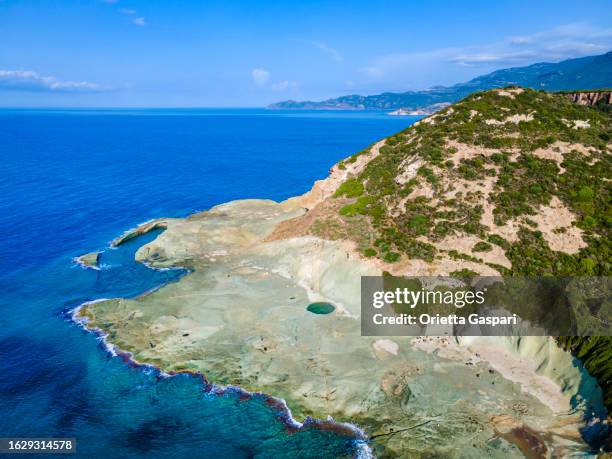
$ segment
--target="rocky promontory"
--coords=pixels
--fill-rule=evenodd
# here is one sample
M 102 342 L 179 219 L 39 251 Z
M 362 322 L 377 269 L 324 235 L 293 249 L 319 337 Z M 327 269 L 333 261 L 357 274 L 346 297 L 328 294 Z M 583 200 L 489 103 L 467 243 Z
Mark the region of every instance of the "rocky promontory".
M 154 365 L 168 372 L 201 372 L 210 384 L 236 386 L 282 398 L 298 421 L 309 417 L 354 423 L 364 431 L 375 454 L 384 457 L 544 457 L 578 454 L 589 449 L 582 437 L 586 419 L 595 426 L 603 411 L 602 390 L 579 362 L 549 337 L 510 338 L 362 337 L 360 331 L 360 276 L 384 273 L 417 276 L 471 274 L 572 274 L 609 275 L 609 229 L 606 210 L 610 200 L 610 114 L 570 102 L 565 96 L 514 88 L 477 93 L 334 165 L 328 178 L 317 182 L 307 194 L 282 202 L 247 200 L 227 203 L 183 219 L 163 219 L 150 222 L 122 236 L 116 244 L 158 227 L 166 228 L 156 239 L 137 250 L 136 258 L 155 267 L 187 267 L 191 272 L 176 282 L 134 299 L 119 298 L 83 305 L 78 314 L 89 326 L 106 334 L 109 342 L 139 362 Z M 326 303 L 334 307 L 321 315 L 309 305 Z

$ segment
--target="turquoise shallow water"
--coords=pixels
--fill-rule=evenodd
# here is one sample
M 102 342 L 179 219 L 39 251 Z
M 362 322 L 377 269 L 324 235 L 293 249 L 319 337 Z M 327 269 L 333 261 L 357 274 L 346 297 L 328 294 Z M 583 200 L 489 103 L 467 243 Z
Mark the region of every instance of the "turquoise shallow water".
M 329 314 L 335 310 L 335 306 L 329 303 L 321 302 L 316 302 L 318 303 L 313 303 L 309 305 L 308 304 L 307 310 L 315 314 Z
M 0 111 L 0 292 L 0 436 L 77 437 L 77 456 L 132 457 L 331 457 L 354 452 L 354 440 L 317 429 L 290 433 L 263 397 L 246 398 L 231 392 L 219 397 L 203 391 L 200 378 L 184 375 L 164 379 L 156 371 L 137 368 L 108 353 L 97 337 L 84 331 L 70 320 L 70 311 L 83 302 L 106 297 L 133 296 L 177 279 L 181 271 L 154 271 L 132 261 L 135 249 L 156 235 L 149 234 L 101 255 L 101 271 L 86 270 L 73 264 L 72 258 L 85 252 L 105 248 L 109 240 L 138 223 L 160 216 L 182 216 L 228 200 L 251 197 L 281 199 L 304 192 L 336 161 L 412 123 L 416 118 L 401 118 L 366 112 L 272 112 L 260 110 L 93 110 L 31 111 Z

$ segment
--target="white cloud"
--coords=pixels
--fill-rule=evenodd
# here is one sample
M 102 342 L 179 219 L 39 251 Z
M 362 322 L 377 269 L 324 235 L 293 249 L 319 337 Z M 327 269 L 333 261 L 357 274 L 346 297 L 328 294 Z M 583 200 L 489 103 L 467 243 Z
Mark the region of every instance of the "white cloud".
M 399 58 L 388 57 L 378 61 L 376 65 L 368 66 L 361 68 L 362 73 L 366 75 L 369 79 L 377 79 L 383 77 L 385 73 L 385 68 L 398 64 L 402 65 L 403 59 Z M 394 64 L 393 60 L 397 60 Z
M 276 91 L 281 92 L 293 89 L 298 87 L 297 83 L 286 80 L 275 82 L 271 81 L 271 73 L 265 69 L 257 68 L 251 71 L 251 75 L 254 82 L 257 86 L 263 89 Z
M 462 47 L 434 49 L 430 51 L 393 54 L 378 56 L 359 70 L 368 82 L 397 87 L 411 86 L 417 88 L 427 87 L 448 78 L 445 83 L 456 82 L 467 75 L 468 68 L 473 68 L 472 75 L 506 67 L 529 65 L 538 62 L 557 62 L 562 60 L 604 53 L 612 49 L 612 28 L 600 28 L 585 24 L 572 24 L 529 35 L 508 37 L 500 41 L 486 44 Z M 457 75 L 452 74 L 453 65 L 457 66 Z M 464 68 L 463 72 L 458 70 Z
M 267 71 L 263 69 L 262 69 L 257 68 L 252 70 L 251 74 L 254 81 L 256 85 L 261 86 L 265 86 L 268 82 L 270 78 L 270 72 Z
M 489 45 L 466 48 L 452 58 L 451 62 L 463 65 L 476 65 L 490 63 L 504 65 L 525 65 L 536 62 L 553 62 L 606 52 L 612 48 L 612 28 L 606 29 L 590 26 L 586 24 L 573 24 L 558 27 L 554 29 L 529 35 L 509 37 L 505 40 Z
M 24 70 L 0 70 L 0 90 L 17 90 L 38 91 L 61 92 L 93 92 L 103 90 L 99 85 L 85 81 L 76 82 L 74 81 L 66 81 L 60 80 L 52 76 L 43 76 L 34 71 Z
M 531 37 L 523 36 L 519 36 L 515 37 L 510 37 L 508 40 L 510 44 L 517 45 L 524 45 L 533 43 L 533 41 Z
M 273 90 L 281 92 L 284 91 L 298 87 L 296 82 L 291 82 L 286 80 L 270 85 Z
M 295 39 L 291 39 L 291 41 L 309 45 L 318 49 L 322 51 L 334 60 L 339 62 L 344 60 L 344 58 L 340 52 L 334 48 L 327 45 L 326 43 L 318 41 L 308 40 Z
M 133 20 L 132 23 L 139 26 L 144 26 L 146 25 L 145 18 L 143 17 L 138 17 Z
M 337 61 L 341 61 L 344 59 L 342 55 L 335 49 L 329 46 L 322 42 L 312 41 L 311 44 L 321 50 L 327 54 L 333 59 Z
M 138 12 L 136 10 L 125 8 L 123 8 L 119 10 L 122 14 L 129 15 L 134 15 Z
M 368 83 L 376 83 L 378 88 L 382 85 L 390 88 L 398 87 L 430 85 L 432 77 L 442 72 L 445 67 L 448 67 L 448 59 L 457 52 L 454 50 L 435 50 L 427 52 L 415 52 L 384 55 L 377 58 L 359 70 Z

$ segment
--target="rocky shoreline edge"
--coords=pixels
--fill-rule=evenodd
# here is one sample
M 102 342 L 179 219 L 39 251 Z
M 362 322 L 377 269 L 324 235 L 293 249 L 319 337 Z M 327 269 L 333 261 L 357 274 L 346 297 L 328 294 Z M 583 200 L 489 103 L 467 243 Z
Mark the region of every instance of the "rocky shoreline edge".
M 229 395 L 244 400 L 259 398 L 263 399 L 270 409 L 275 411 L 275 416 L 285 425 L 287 433 L 294 433 L 301 430 L 314 429 L 331 432 L 343 436 L 355 439 L 355 458 L 360 459 L 371 459 L 375 457 L 369 445 L 370 437 L 355 424 L 344 422 L 336 422 L 330 415 L 327 420 L 316 419 L 309 416 L 302 422 L 294 418 L 290 409 L 284 399 L 260 392 L 250 392 L 238 386 L 229 385 L 224 386 L 211 383 L 202 372 L 191 370 L 165 371 L 152 364 L 137 361 L 131 352 L 123 350 L 108 340 L 108 333 L 97 327 L 91 327 L 86 316 L 81 314 L 81 310 L 88 305 L 108 300 L 111 298 L 100 298 L 82 303 L 68 313 L 73 322 L 88 333 L 92 333 L 111 356 L 121 358 L 124 363 L 130 367 L 145 370 L 152 370 L 159 378 L 167 378 L 182 375 L 188 375 L 199 379 L 202 384 L 202 391 L 208 394 L 219 396 Z
M 193 312 L 200 310 L 200 299 L 212 294 L 201 290 L 211 278 L 221 286 L 216 293 L 218 300 L 223 293 L 227 299 L 235 292 L 239 296 L 241 287 L 256 282 L 260 275 L 271 279 L 279 285 L 283 283 L 308 290 L 303 286 L 314 285 L 319 292 L 322 284 L 329 292 L 359 275 L 355 267 L 359 264 L 383 272 L 400 275 L 406 273 L 422 274 L 437 270 L 438 274 L 451 272 L 455 269 L 476 267 L 476 260 L 480 269 L 498 270 L 504 267 L 500 264 L 490 263 L 486 265 L 472 257 L 467 260 L 444 257 L 430 265 L 416 257 L 408 257 L 393 265 L 397 258 L 397 254 L 389 252 L 379 259 L 363 258 L 354 245 L 350 247 L 352 241 L 350 237 L 343 237 L 342 230 L 362 230 L 367 233 L 367 219 L 353 221 L 350 227 L 341 226 L 345 223 L 338 216 L 362 211 L 359 200 L 365 201 L 369 196 L 363 196 L 365 186 L 356 179 L 369 162 L 376 160 L 375 166 L 394 152 L 393 145 L 403 138 L 405 144 L 413 145 L 415 136 L 428 130 L 426 126 L 406 133 L 401 139 L 399 135 L 378 142 L 367 149 L 339 163 L 332 168 L 327 179 L 317 181 L 309 192 L 281 203 L 275 203 L 252 200 L 224 204 L 202 213 L 192 215 L 184 219 L 156 219 L 127 232 L 113 241 L 115 245 L 156 228 L 168 229 L 160 238 L 137 253 L 137 261 L 150 263 L 155 267 L 192 265 L 196 263 L 206 268 L 199 272 L 199 277 L 188 279 L 178 288 L 163 292 L 153 299 L 149 298 L 147 306 L 155 305 L 157 309 L 152 314 L 150 308 L 142 309 L 148 313 L 145 320 L 135 321 L 131 328 L 121 325 L 118 329 L 128 334 L 133 330 L 151 330 L 152 325 L 165 332 L 187 326 L 190 333 L 196 333 L 197 339 L 189 338 L 191 344 L 196 343 L 203 349 L 210 349 L 210 341 L 217 345 L 211 361 L 225 370 L 232 371 L 226 366 L 226 343 L 221 338 L 229 339 L 244 335 L 244 330 L 251 330 L 253 323 L 262 324 L 261 330 L 254 333 L 246 348 L 236 350 L 241 353 L 236 358 L 258 359 L 260 366 L 252 365 L 249 369 L 254 382 L 248 389 L 260 389 L 270 393 L 268 381 L 261 381 L 264 385 L 258 385 L 259 369 L 268 361 L 279 363 L 272 373 L 266 372 L 266 378 L 287 390 L 281 392 L 283 398 L 299 408 L 310 410 L 302 414 L 314 414 L 313 417 L 324 418 L 330 407 L 321 403 L 317 405 L 318 399 L 327 400 L 326 370 L 335 376 L 334 392 L 338 390 L 333 413 L 343 413 L 346 420 L 358 419 L 370 429 L 379 429 L 371 433 L 371 439 L 394 432 L 393 427 L 409 427 L 406 417 L 408 410 L 394 412 L 395 418 L 389 417 L 390 421 L 381 421 L 373 414 L 372 407 L 365 395 L 353 404 L 352 394 L 371 394 L 356 390 L 354 385 L 359 385 L 360 378 L 351 373 L 351 380 L 347 379 L 346 372 L 339 371 L 345 366 L 336 358 L 339 353 L 335 336 L 344 337 L 345 344 L 358 335 L 347 321 L 341 322 L 339 314 L 337 324 L 319 322 L 329 333 L 315 342 L 309 339 L 320 328 L 311 324 L 294 324 L 294 328 L 301 326 L 305 333 L 296 333 L 293 328 L 280 330 L 272 326 L 267 327 L 263 322 L 252 322 L 258 319 L 257 315 L 251 310 L 252 319 L 240 325 L 244 328 L 235 333 L 233 328 L 224 328 L 218 324 L 207 328 L 227 332 L 214 340 L 208 340 L 208 331 L 199 330 L 199 316 Z M 493 401 L 492 409 L 479 411 L 479 401 L 449 414 L 460 416 L 472 411 L 486 417 L 478 417 L 474 421 L 476 426 L 489 432 L 505 428 L 508 434 L 517 431 L 521 435 L 509 441 L 525 453 L 524 447 L 533 453 L 533 448 L 521 443 L 529 438 L 540 441 L 540 446 L 546 450 L 546 444 L 554 436 L 562 440 L 558 446 L 560 450 L 567 452 L 565 441 L 586 440 L 583 429 L 592 427 L 590 417 L 597 414 L 587 412 L 601 403 L 601 390 L 581 366 L 557 346 L 552 346 L 552 339 L 513 342 L 507 340 L 493 347 L 502 354 L 514 355 L 521 368 L 520 375 L 512 375 L 513 366 L 505 380 L 522 385 L 522 390 L 498 394 L 508 396 L 510 402 L 521 399 L 525 408 L 515 412 L 502 405 L 496 405 L 503 397 Z M 363 374 L 361 378 L 376 383 L 371 396 L 387 397 L 402 403 L 415 403 L 411 408 L 419 408 L 418 396 L 415 402 L 407 382 L 409 377 L 426 379 L 419 374 L 422 363 L 420 354 L 414 362 L 417 368 L 410 367 L 412 349 L 416 347 L 413 342 L 403 341 L 399 355 L 395 352 L 382 352 L 372 354 L 369 344 L 377 351 L 376 343 L 361 339 L 353 341 L 360 349 L 359 355 L 367 364 L 359 368 L 372 368 L 372 373 Z M 322 356 L 317 354 L 311 363 L 322 372 L 323 376 L 303 371 L 291 361 L 287 360 L 288 341 L 304 343 L 305 349 L 317 349 L 323 341 L 329 350 Z M 167 347 L 160 347 L 154 351 L 146 352 L 150 349 L 146 341 L 139 343 L 138 333 L 134 333 L 135 354 L 146 359 L 148 353 L 161 352 L 171 356 L 169 369 L 180 369 L 189 360 L 188 356 L 177 360 Z M 549 391 L 554 397 L 547 400 L 555 400 L 559 396 L 559 408 L 565 403 L 567 409 L 553 409 L 537 390 L 545 387 L 536 381 L 540 375 L 554 383 L 554 390 Z M 529 99 L 537 97 L 519 88 L 507 89 L 486 95 L 491 98 L 515 100 L 519 98 Z M 295 299 L 287 293 L 272 312 L 290 326 L 299 317 L 293 309 L 280 310 L 286 298 Z M 402 185 L 405 179 L 413 177 L 417 171 L 412 163 L 401 162 L 396 179 Z M 191 310 L 186 310 L 185 318 L 177 319 L 167 301 L 181 297 L 181 308 L 184 303 L 190 304 Z M 446 118 L 451 116 L 457 108 L 450 108 L 443 114 L 430 117 L 416 124 L 433 126 L 445 123 Z M 225 301 L 211 303 L 209 298 L 210 311 L 224 325 L 221 309 L 231 308 L 240 303 L 229 304 Z M 468 146 L 455 147 L 450 145 L 448 154 L 457 156 L 466 155 L 470 157 L 479 154 L 480 150 Z M 444 389 L 450 390 L 460 374 L 464 379 L 473 375 L 461 369 L 464 355 L 458 357 L 458 367 L 452 367 L 454 376 Z M 125 308 L 110 304 L 101 312 L 121 320 L 125 315 Z M 493 121 L 498 124 L 533 121 L 533 115 L 520 114 L 503 119 L 511 121 Z M 457 351 L 456 347 L 432 342 L 429 351 L 437 357 L 441 350 Z M 590 395 L 582 409 L 573 410 L 585 389 Z M 535 396 L 539 403 L 527 402 L 521 393 L 528 393 Z M 502 363 L 499 355 L 491 355 L 484 363 Z M 354 307 L 346 309 L 358 313 L 359 302 L 355 300 L 347 302 Z M 474 353 L 474 342 L 465 346 L 459 345 L 464 351 Z M 202 360 L 198 369 L 205 372 L 210 368 L 207 361 Z M 386 415 L 391 412 L 378 408 L 379 419 L 387 419 Z M 335 301 L 341 303 L 346 297 L 334 291 Z M 262 306 L 245 300 L 248 305 L 260 312 Z M 261 303 L 271 303 L 264 294 L 256 298 Z M 399 440 L 395 443 L 396 451 L 401 451 L 405 445 Z M 283 379 L 285 374 L 293 376 L 292 385 Z M 482 115 L 482 124 L 489 126 L 490 119 Z M 363 417 L 352 417 L 348 406 Z M 169 341 L 170 349 L 176 349 L 178 341 Z M 497 229 L 497 223 L 485 220 L 486 224 Z M 581 118 L 580 129 L 590 125 Z M 480 112 L 473 110 L 469 114 L 470 120 Z M 468 392 L 462 392 L 460 401 L 468 397 Z M 388 139 L 390 143 L 382 154 L 380 148 L 386 145 Z M 481 445 L 487 445 L 490 441 L 483 437 Z M 223 354 L 223 361 L 215 360 L 216 356 Z M 487 389 L 482 395 L 498 392 Z M 197 300 L 183 300 L 183 298 L 194 298 L 197 290 Z M 371 422 L 363 420 L 365 415 L 371 416 Z M 441 246 L 440 250 L 444 253 L 450 248 Z M 563 371 L 556 371 L 558 363 L 563 367 Z M 261 317 L 270 317 L 267 309 Z M 575 420 L 564 418 L 578 414 Z M 536 424 L 536 431 L 530 428 L 530 423 Z M 399 419 L 403 421 L 403 425 L 393 423 Z M 342 275 L 329 275 L 334 270 Z M 476 389 L 471 380 L 464 380 Z M 385 409 L 394 410 L 392 406 L 385 405 Z M 553 211 L 558 212 L 559 205 L 555 205 Z M 362 382 L 358 389 L 367 388 Z M 553 411 L 552 419 L 548 413 L 549 409 Z M 436 372 L 435 366 L 431 370 L 430 375 Z M 548 209 L 542 209 L 545 214 L 549 215 Z M 322 378 L 322 384 L 317 385 L 318 379 Z M 465 182 L 468 189 L 473 184 Z M 224 281 L 231 278 L 239 281 Z M 478 340 L 477 345 L 486 344 Z M 269 287 L 265 294 L 271 294 Z M 444 426 L 438 430 L 442 434 Z M 485 201 L 485 207 L 491 202 Z M 483 275 L 487 273 L 475 270 Z M 347 388 L 353 387 L 353 393 Z M 418 409 L 410 413 L 419 413 Z M 285 366 L 280 365 L 279 358 Z M 309 269 L 301 269 L 306 265 Z M 301 208 L 301 214 L 296 211 Z M 374 374 L 374 369 L 380 370 Z M 242 385 L 242 379 L 237 384 Z M 481 375 L 475 374 L 476 379 Z M 270 285 L 262 283 L 257 285 Z M 294 391 L 288 395 L 289 390 Z

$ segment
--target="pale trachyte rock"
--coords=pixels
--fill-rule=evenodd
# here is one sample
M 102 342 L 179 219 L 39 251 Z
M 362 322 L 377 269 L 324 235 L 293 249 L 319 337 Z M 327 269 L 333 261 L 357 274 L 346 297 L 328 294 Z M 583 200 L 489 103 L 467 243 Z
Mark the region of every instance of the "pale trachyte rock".
M 525 91 L 524 89 L 519 87 L 514 87 L 516 88 L 510 88 L 500 89 L 494 90 L 499 96 L 508 97 L 512 99 L 515 99 L 516 95 L 518 95 L 524 93 Z
M 568 154 L 575 153 L 589 157 L 593 151 L 593 150 L 581 144 L 575 143 L 573 144 L 566 142 L 557 141 L 552 144 L 545 147 L 539 148 L 533 151 L 533 155 L 542 159 L 549 159 L 554 160 L 557 164 L 561 173 L 565 173 L 565 168 L 561 165 Z
M 595 106 L 599 103 L 604 104 L 612 104 L 612 90 L 590 91 L 586 90 L 586 91 L 569 92 L 564 95 L 573 102 L 580 105 Z
M 562 455 L 585 447 L 579 435 L 583 413 L 601 405 L 601 390 L 573 359 L 545 337 L 518 342 L 511 340 L 463 340 L 395 337 L 387 339 L 360 336 L 360 276 L 388 272 L 411 275 L 437 275 L 467 269 L 487 275 L 514 268 L 526 228 L 538 228 L 549 251 L 580 255 L 591 246 L 575 223 L 580 218 L 563 193 L 530 204 L 533 213 L 507 215 L 499 172 L 523 163 L 528 146 L 521 135 L 501 149 L 490 144 L 474 145 L 472 123 L 505 137 L 540 121 L 536 103 L 524 103 L 525 107 L 512 106 L 512 113 L 534 113 L 534 120 L 489 127 L 483 120 L 508 117 L 501 99 L 516 105 L 535 93 L 513 89 L 507 94 L 486 93 L 451 108 L 402 133 L 379 142 L 365 152 L 334 166 L 329 179 L 318 182 L 309 193 L 282 203 L 254 200 L 228 203 L 184 219 L 161 219 L 124 235 L 122 240 L 162 225 L 167 230 L 137 251 L 137 259 L 158 267 L 185 266 L 192 271 L 179 281 L 133 300 L 117 299 L 85 305 L 80 312 L 90 326 L 102 329 L 114 345 L 133 354 L 135 361 L 157 365 L 165 371 L 196 370 L 214 384 L 233 385 L 283 398 L 298 420 L 307 415 L 356 423 L 370 436 L 376 452 L 385 455 L 454 457 L 459 450 L 464 457 L 521 457 L 521 441 L 509 434 L 523 429 L 543 444 L 548 453 Z M 330 315 L 313 315 L 305 307 L 320 300 L 337 306 Z M 586 129 L 572 130 L 576 135 L 589 136 L 603 121 L 593 114 Z M 487 234 L 498 234 L 503 242 L 482 253 L 475 244 L 488 242 Z M 449 222 L 446 234 L 434 231 L 438 222 Z M 595 157 L 606 159 L 598 146 L 588 143 Z M 497 435 L 506 440 L 500 448 L 488 440 Z M 430 192 L 410 198 L 412 191 L 426 187 Z M 559 140 L 582 145 L 586 137 L 567 139 Z M 555 168 L 556 161 L 531 156 Z M 461 125 L 471 129 L 472 137 L 462 134 Z M 587 119 L 589 109 L 581 108 L 580 119 Z M 375 248 L 375 256 L 367 257 L 366 248 Z M 386 229 L 393 228 L 396 239 L 390 239 Z M 411 164 L 420 163 L 415 173 Z
M 428 349 L 420 349 L 411 338 L 376 339 L 360 336 L 360 276 L 381 274 L 380 267 L 361 258 L 349 242 L 323 240 L 312 236 L 266 241 L 266 237 L 279 221 L 303 214 L 303 209 L 292 205 L 256 200 L 231 202 L 184 220 L 176 219 L 167 222 L 167 229 L 157 239 L 139 249 L 136 258 L 158 267 L 187 266 L 194 270 L 179 281 L 136 299 L 109 300 L 86 305 L 79 313 L 88 319 L 88 326 L 102 328 L 118 348 L 132 353 L 135 361 L 154 364 L 166 371 L 199 370 L 213 383 L 234 385 L 283 398 L 298 420 L 307 415 L 356 423 L 370 435 L 380 435 L 373 445 L 385 445 L 384 455 L 405 451 L 437 451 L 442 457 L 457 448 L 494 457 L 507 457 L 513 453 L 487 448 L 487 441 L 496 430 L 494 416 L 505 415 L 538 431 L 563 435 L 575 449 L 582 447 L 577 430 L 582 421 L 577 413 L 566 425 L 557 426 L 557 414 L 570 410 L 570 399 L 578 394 L 590 401 L 597 401 L 597 385 L 584 386 L 585 375 L 573 365 L 569 354 L 558 351 L 567 361 L 563 372 L 539 377 L 551 355 L 540 353 L 541 365 L 518 358 L 508 360 L 510 366 L 492 371 L 490 364 L 478 357 L 478 342 L 464 344 L 449 342 L 440 346 L 459 349 L 442 357 Z M 334 314 L 316 315 L 306 311 L 307 304 L 324 300 L 337 306 Z M 514 381 L 501 377 L 499 371 L 516 372 L 521 369 Z M 539 338 L 539 350 L 548 338 Z M 518 413 L 515 406 L 529 407 Z
M 504 120 L 500 121 L 495 119 L 491 119 L 485 120 L 485 124 L 490 125 L 498 125 L 496 126 L 504 125 L 508 123 L 512 123 L 517 124 L 521 122 L 528 122 L 534 120 L 534 113 L 530 113 L 526 114 L 517 114 L 506 117 Z
M 98 262 L 99 263 L 100 252 L 91 252 L 80 256 L 75 259 L 76 263 L 86 268 L 94 269 L 99 270 Z

